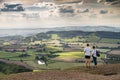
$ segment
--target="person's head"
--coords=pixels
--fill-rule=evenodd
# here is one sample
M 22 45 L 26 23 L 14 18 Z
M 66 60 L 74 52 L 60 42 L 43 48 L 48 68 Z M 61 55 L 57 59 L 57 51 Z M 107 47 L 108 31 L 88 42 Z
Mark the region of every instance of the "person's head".
M 89 45 L 90 44 L 87 44 L 87 48 Z
M 95 46 L 93 46 L 93 49 L 95 49 Z

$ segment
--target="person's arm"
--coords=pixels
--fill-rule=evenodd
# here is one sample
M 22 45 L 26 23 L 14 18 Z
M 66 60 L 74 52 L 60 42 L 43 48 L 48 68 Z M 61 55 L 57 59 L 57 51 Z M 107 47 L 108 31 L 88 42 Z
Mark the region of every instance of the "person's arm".
M 86 52 L 86 48 L 84 48 L 84 55 Z
M 94 53 L 94 50 L 91 49 L 91 54 L 93 57 Z

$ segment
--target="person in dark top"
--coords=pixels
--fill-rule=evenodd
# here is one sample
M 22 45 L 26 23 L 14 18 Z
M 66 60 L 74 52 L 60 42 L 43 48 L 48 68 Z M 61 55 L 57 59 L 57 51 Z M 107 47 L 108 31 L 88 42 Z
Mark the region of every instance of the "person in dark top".
M 97 51 L 95 46 L 93 46 L 92 54 L 94 66 L 94 68 L 97 68 L 97 56 L 96 51 Z

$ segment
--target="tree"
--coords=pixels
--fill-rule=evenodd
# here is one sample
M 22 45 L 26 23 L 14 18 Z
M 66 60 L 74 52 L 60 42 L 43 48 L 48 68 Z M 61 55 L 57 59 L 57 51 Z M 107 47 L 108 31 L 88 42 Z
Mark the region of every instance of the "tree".
M 49 60 L 44 56 L 43 56 L 39 59 L 45 62 L 46 66 L 48 66 L 47 61 Z
M 39 60 L 39 57 L 37 56 L 36 55 L 35 60 Z
M 120 42 L 117 42 L 117 44 L 120 44 Z

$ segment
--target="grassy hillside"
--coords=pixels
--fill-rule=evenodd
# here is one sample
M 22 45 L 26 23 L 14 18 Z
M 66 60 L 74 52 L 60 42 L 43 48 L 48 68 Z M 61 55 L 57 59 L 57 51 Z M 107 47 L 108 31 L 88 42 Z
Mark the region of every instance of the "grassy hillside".
M 77 68 L 73 68 L 69 70 L 54 70 L 35 72 L 26 73 L 14 74 L 8 76 L 0 80 L 102 80 L 100 79 L 105 80 L 119 80 L 120 78 L 120 64 L 113 64 L 111 65 L 106 65 L 100 66 L 96 69 L 90 68 L 92 69 L 87 69 L 84 67 Z
M 8 64 L 0 61 L 0 76 L 3 76 L 5 74 L 11 74 L 15 73 L 28 72 L 33 71 L 30 69 L 28 69 L 22 66 L 17 65 L 13 64 Z

